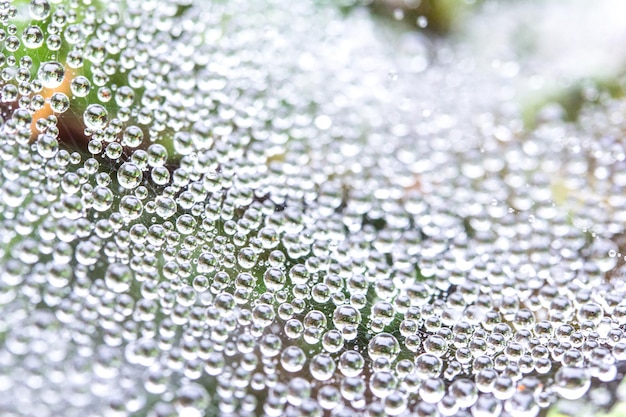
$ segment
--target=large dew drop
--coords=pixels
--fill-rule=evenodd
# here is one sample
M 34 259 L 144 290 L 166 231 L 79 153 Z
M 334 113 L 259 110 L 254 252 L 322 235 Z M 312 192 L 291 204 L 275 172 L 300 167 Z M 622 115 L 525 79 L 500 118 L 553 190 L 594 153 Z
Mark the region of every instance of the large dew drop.
M 137 165 L 131 162 L 126 162 L 119 167 L 117 174 L 118 181 L 121 186 L 126 189 L 133 189 L 137 187 L 141 182 L 143 177 L 142 172 L 137 166 Z
M 34 49 L 38 48 L 43 45 L 44 38 L 44 34 L 41 29 L 37 26 L 32 25 L 23 30 L 22 39 L 24 44 L 27 48 Z
M 118 293 L 122 293 L 128 290 L 132 281 L 133 277 L 131 271 L 128 266 L 118 263 L 114 263 L 109 265 L 107 269 L 104 277 L 104 281 L 107 287 L 114 292 Z
M 86 127 L 92 130 L 96 130 L 101 129 L 105 127 L 108 120 L 108 113 L 106 109 L 101 105 L 97 104 L 90 104 L 86 109 L 83 115 L 83 119 Z
M 64 79 L 65 75 L 65 70 L 64 66 L 60 63 L 56 61 L 49 61 L 41 64 L 38 71 L 37 75 L 43 86 L 47 88 L 53 89 L 59 87 L 62 83 Z
M 44 20 L 49 16 L 51 11 L 51 7 L 48 0 L 31 0 L 29 6 L 29 10 L 31 18 L 35 20 Z
M 555 375 L 554 390 L 562 397 L 569 400 L 575 400 L 581 398 L 588 390 L 591 384 L 590 372 L 587 369 L 581 368 L 563 367 L 557 371 Z

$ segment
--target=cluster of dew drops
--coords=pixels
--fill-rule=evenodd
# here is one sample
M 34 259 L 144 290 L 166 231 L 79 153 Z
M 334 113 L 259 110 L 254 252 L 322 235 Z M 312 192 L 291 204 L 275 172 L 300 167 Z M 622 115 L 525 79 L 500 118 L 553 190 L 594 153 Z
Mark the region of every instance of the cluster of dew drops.
M 580 399 L 592 385 L 620 379 L 619 365 L 626 359 L 626 310 L 623 261 L 619 252 L 626 218 L 625 103 L 606 99 L 591 86 L 584 91 L 599 104 L 582 113 L 579 124 L 562 123 L 557 111 L 546 111 L 537 129 L 525 131 L 510 91 L 514 82 L 492 67 L 485 69 L 461 48 L 413 32 L 387 39 L 363 9 L 345 16 L 333 4 L 270 1 L 156 1 L 1 0 L 0 5 L 1 39 L 0 202 L 0 408 L 3 416 L 181 416 L 226 415 L 308 416 L 405 415 L 430 416 L 534 416 L 560 398 Z

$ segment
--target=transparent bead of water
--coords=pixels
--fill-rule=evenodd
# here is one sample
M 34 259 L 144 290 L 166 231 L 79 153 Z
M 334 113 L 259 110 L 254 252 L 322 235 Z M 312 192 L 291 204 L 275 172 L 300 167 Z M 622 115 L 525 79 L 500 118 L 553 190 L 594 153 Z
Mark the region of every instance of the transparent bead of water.
M 375 371 L 370 378 L 369 385 L 370 389 L 374 395 L 380 398 L 385 398 L 392 392 L 396 389 L 398 382 L 397 378 L 395 376 L 392 372 L 384 370 Z
M 335 329 L 332 329 L 325 333 L 322 338 L 322 345 L 325 350 L 329 353 L 335 353 L 341 350 L 344 345 L 344 339 L 342 333 Z
M 336 328 L 340 331 L 344 329 L 348 326 L 354 326 L 360 324 L 361 318 L 360 312 L 352 306 L 348 305 L 341 305 L 336 308 L 333 314 L 333 322 Z
M 280 361 L 283 368 L 288 372 L 296 372 L 300 371 L 303 367 L 306 361 L 306 356 L 303 351 L 299 347 L 295 346 L 289 346 L 282 351 Z
M 31 0 L 29 6 L 29 12 L 32 19 L 37 20 L 44 20 L 50 15 L 51 9 L 50 3 L 46 0 Z
M 581 398 L 588 390 L 591 384 L 590 372 L 587 369 L 583 368 L 561 367 L 556 373 L 553 388 L 560 397 L 570 400 L 575 400 Z
M 450 385 L 449 389 L 449 393 L 455 398 L 458 405 L 463 408 L 467 408 L 472 406 L 477 401 L 478 397 L 478 392 L 474 383 L 467 379 L 457 379 Z
M 491 395 L 480 395 L 475 404 L 471 408 L 472 415 L 476 417 L 495 417 L 500 416 L 503 408 L 502 402 L 497 399 Z
M 126 265 L 118 263 L 114 263 L 109 265 L 106 271 L 105 275 L 104 280 L 108 288 L 115 292 L 120 293 L 127 291 L 130 287 L 132 280 L 132 273 L 129 267 Z
M 417 375 L 424 379 L 429 378 L 435 378 L 439 376 L 443 368 L 443 364 L 440 358 L 432 354 L 424 353 L 417 357 L 415 361 L 415 371 Z
M 92 130 L 96 130 L 104 128 L 106 126 L 108 119 L 108 113 L 106 109 L 102 106 L 98 104 L 90 104 L 86 109 L 83 114 L 83 119 L 86 127 Z
M 39 48 L 43 43 L 44 39 L 44 35 L 42 30 L 38 26 L 32 25 L 25 28 L 22 34 L 22 40 L 24 44 L 27 48 L 34 49 Z
M 140 200 L 136 197 L 131 195 L 125 195 L 120 201 L 119 211 L 126 219 L 130 220 L 134 220 L 140 217 L 143 211 L 143 205 Z
M 331 385 L 323 385 L 319 390 L 317 396 L 317 400 L 323 409 L 327 410 L 331 410 L 335 408 L 339 404 L 341 400 L 341 394 L 338 389 Z
M 379 358 L 384 358 L 390 361 L 394 361 L 400 351 L 400 346 L 396 338 L 392 335 L 388 333 L 380 333 L 372 338 L 368 345 L 368 354 L 373 361 L 377 360 Z
M 67 111 L 70 107 L 70 101 L 68 97 L 64 93 L 56 92 L 50 97 L 49 101 L 51 110 L 56 113 L 63 113 Z
M 91 89 L 91 82 L 84 76 L 80 75 L 71 80 L 70 89 L 73 95 L 77 97 L 86 97 Z
M 445 384 L 443 380 L 438 378 L 426 378 L 422 383 L 419 389 L 419 394 L 421 399 L 426 402 L 433 404 L 438 402 L 444 397 L 445 393 Z
M 127 189 L 133 189 L 137 187 L 141 182 L 143 177 L 142 171 L 137 167 L 137 165 L 131 162 L 126 162 L 120 166 L 117 173 L 117 177 L 120 185 Z
M 127 86 L 120 86 L 115 93 L 115 101 L 118 106 L 123 107 L 130 107 L 134 100 L 135 94 L 133 89 Z
M 209 404 L 210 397 L 205 388 L 199 384 L 193 383 L 189 383 L 184 385 L 176 392 L 175 397 L 174 404 L 179 415 L 182 415 L 190 417 L 202 417 Z
M 138 147 L 143 141 L 144 136 L 142 129 L 135 125 L 130 125 L 124 130 L 123 137 L 123 144 L 132 148 Z
M 65 69 L 62 64 L 56 61 L 48 61 L 42 63 L 39 68 L 37 75 L 42 84 L 46 88 L 55 88 L 59 87 L 62 83 L 64 79 L 65 75 Z
M 321 381 L 326 381 L 333 377 L 336 367 L 334 359 L 329 355 L 325 353 L 321 353 L 314 356 L 311 360 L 309 365 L 309 369 L 312 375 L 316 380 Z
M 357 376 L 362 372 L 365 365 L 365 361 L 363 357 L 359 352 L 353 350 L 349 350 L 342 353 L 339 359 L 339 368 L 343 375 L 350 377 Z
M 39 134 L 36 144 L 37 148 L 37 152 L 44 158 L 53 158 L 57 153 L 59 149 L 59 144 L 57 138 L 51 135 L 47 134 Z

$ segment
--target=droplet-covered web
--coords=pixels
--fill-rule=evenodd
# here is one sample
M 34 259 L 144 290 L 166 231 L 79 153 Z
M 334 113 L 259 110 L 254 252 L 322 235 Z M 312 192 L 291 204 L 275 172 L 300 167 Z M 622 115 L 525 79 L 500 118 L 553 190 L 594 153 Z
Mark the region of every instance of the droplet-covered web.
M 103 415 L 364 415 L 535 415 L 561 398 L 578 400 L 595 384 L 614 381 L 626 355 L 622 244 L 624 205 L 624 144 L 605 133 L 624 130 L 624 119 L 604 114 L 626 114 L 623 102 L 609 101 L 583 114 L 577 126 L 550 119 L 532 132 L 524 131 L 518 109 L 506 93 L 485 97 L 484 91 L 513 89 L 515 83 L 479 68 L 462 49 L 410 33 L 393 42 L 378 36 L 373 21 L 361 9 L 345 17 L 332 5 L 274 2 L 111 1 L 93 2 L 31 0 L 0 3 L 2 25 L 0 165 L 1 169 L 0 407 L 5 415 L 82 416 L 88 411 Z M 554 189 L 581 190 L 558 201 Z

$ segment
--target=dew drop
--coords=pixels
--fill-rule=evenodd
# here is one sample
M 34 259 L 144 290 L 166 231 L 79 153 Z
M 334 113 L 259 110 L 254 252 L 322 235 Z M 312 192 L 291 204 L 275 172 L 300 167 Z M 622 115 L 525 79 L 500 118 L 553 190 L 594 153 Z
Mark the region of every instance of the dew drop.
M 22 40 L 24 44 L 27 48 L 34 49 L 39 48 L 43 43 L 44 39 L 44 35 L 41 29 L 37 26 L 29 26 L 25 28 L 22 34 Z
M 127 291 L 130 287 L 132 279 L 132 273 L 129 267 L 126 265 L 118 263 L 113 263 L 108 266 L 105 275 L 104 279 L 106 284 L 108 288 L 115 292 L 120 293 Z
M 117 178 L 120 185 L 126 189 L 133 189 L 140 185 L 143 177 L 141 170 L 137 166 L 137 165 L 131 162 L 125 162 L 119 167 L 117 174 Z
M 108 113 L 106 109 L 102 106 L 98 104 L 90 104 L 84 112 L 83 117 L 84 122 L 86 127 L 92 130 L 96 130 L 104 128 L 106 126 L 108 119 Z
M 38 78 L 41 82 L 44 87 L 53 89 L 59 87 L 62 83 L 64 79 L 65 74 L 65 70 L 62 64 L 56 61 L 49 61 L 41 64 L 38 71 Z
M 43 20 L 47 18 L 50 14 L 51 10 L 50 4 L 49 4 L 48 0 L 31 0 L 29 6 L 29 12 L 32 19 L 37 20 Z
M 37 151 L 41 157 L 46 158 L 53 158 L 57 153 L 59 149 L 59 145 L 57 139 L 53 136 L 49 134 L 39 134 L 36 144 L 37 146 Z
M 71 80 L 70 89 L 74 97 L 86 97 L 90 91 L 91 85 L 90 81 L 84 76 L 80 75 Z
M 295 346 L 289 346 L 282 351 L 280 358 L 280 362 L 283 368 L 288 372 L 296 372 L 300 371 L 303 367 L 306 361 L 306 356 L 303 351 L 299 347 Z
M 384 358 L 392 363 L 400 352 L 400 346 L 395 337 L 388 333 L 380 333 L 372 338 L 368 345 L 368 353 L 370 358 L 375 361 L 381 358 Z
M 555 375 L 554 390 L 563 398 L 570 400 L 575 400 L 581 398 L 588 390 L 591 384 L 591 379 L 588 370 L 582 368 L 562 367 L 557 371 Z
M 65 94 L 60 92 L 55 92 L 50 98 L 50 106 L 53 112 L 58 113 L 63 113 L 67 111 L 70 107 L 70 100 Z

